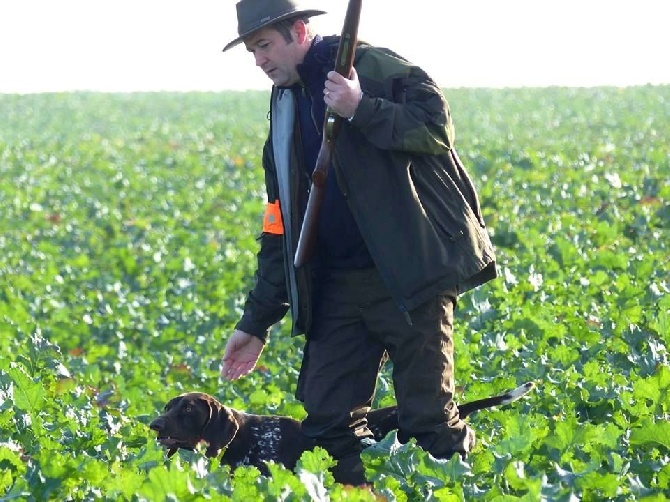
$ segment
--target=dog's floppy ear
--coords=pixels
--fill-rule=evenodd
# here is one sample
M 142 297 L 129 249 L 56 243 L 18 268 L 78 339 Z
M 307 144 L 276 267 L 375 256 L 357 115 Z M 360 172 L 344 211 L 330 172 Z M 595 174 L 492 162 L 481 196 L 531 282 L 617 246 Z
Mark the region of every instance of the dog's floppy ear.
M 214 400 L 209 400 L 210 412 L 210 419 L 202 434 L 202 439 L 208 443 L 208 447 L 205 453 L 207 457 L 215 457 L 219 455 L 220 450 L 228 446 L 234 439 L 239 429 L 239 425 L 231 410 Z

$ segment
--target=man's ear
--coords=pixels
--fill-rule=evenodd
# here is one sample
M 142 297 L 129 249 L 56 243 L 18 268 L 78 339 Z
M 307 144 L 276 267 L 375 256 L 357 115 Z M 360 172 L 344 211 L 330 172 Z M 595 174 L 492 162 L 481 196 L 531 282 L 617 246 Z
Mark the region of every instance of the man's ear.
M 294 21 L 292 29 L 295 39 L 300 45 L 304 44 L 307 38 L 308 34 L 307 25 L 302 19 L 298 19 Z

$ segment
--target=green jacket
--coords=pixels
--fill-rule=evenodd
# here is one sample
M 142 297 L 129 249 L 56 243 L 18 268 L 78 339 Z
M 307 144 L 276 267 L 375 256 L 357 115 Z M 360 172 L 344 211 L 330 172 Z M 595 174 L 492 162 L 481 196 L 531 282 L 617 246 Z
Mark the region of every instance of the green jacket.
M 343 121 L 334 148 L 331 175 L 335 175 L 376 266 L 400 308 L 410 323 L 412 309 L 445 291 L 465 292 L 496 277 L 494 250 L 486 230 L 474 186 L 454 149 L 454 131 L 448 105 L 436 84 L 420 69 L 390 51 L 361 44 L 357 51 L 355 65 L 364 94 L 352 122 Z M 271 124 L 263 155 L 268 201 L 280 200 L 284 235 L 265 233 L 261 235 L 255 286 L 248 296 L 243 316 L 236 327 L 262 339 L 266 338 L 268 328 L 282 318 L 291 307 L 294 334 L 307 333 L 311 324 L 311 286 L 309 265 L 295 271 L 293 263 L 308 188 L 304 166 L 300 166 L 300 148 L 294 133 L 295 123 L 294 101 L 290 90 L 273 87 L 271 99 Z M 338 41 L 334 36 L 331 42 L 335 48 Z M 332 65 L 324 68 L 324 76 Z

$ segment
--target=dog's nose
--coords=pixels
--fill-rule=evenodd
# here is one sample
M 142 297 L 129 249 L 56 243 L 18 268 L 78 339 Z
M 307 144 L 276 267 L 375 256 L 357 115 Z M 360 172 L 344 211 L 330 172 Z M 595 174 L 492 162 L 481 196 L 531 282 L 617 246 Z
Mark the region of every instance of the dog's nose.
M 164 424 L 162 419 L 161 421 L 161 418 L 156 419 L 150 423 L 149 427 L 153 430 L 159 432 L 164 428 Z

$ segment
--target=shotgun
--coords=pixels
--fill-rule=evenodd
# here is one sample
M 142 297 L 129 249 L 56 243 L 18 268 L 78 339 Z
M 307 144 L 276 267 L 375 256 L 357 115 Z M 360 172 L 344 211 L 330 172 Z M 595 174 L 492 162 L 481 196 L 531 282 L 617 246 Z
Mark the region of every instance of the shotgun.
M 332 153 L 334 145 L 340 126 L 342 118 L 328 107 L 325 114 L 322 141 L 311 180 L 311 187 L 294 260 L 295 267 L 299 268 L 309 261 L 315 246 L 317 235 L 318 220 L 325 193 L 325 184 L 332 159 Z M 357 43 L 357 36 L 362 4 L 362 0 L 349 0 L 335 62 L 335 71 L 344 77 L 349 78 L 353 64 L 355 51 Z

